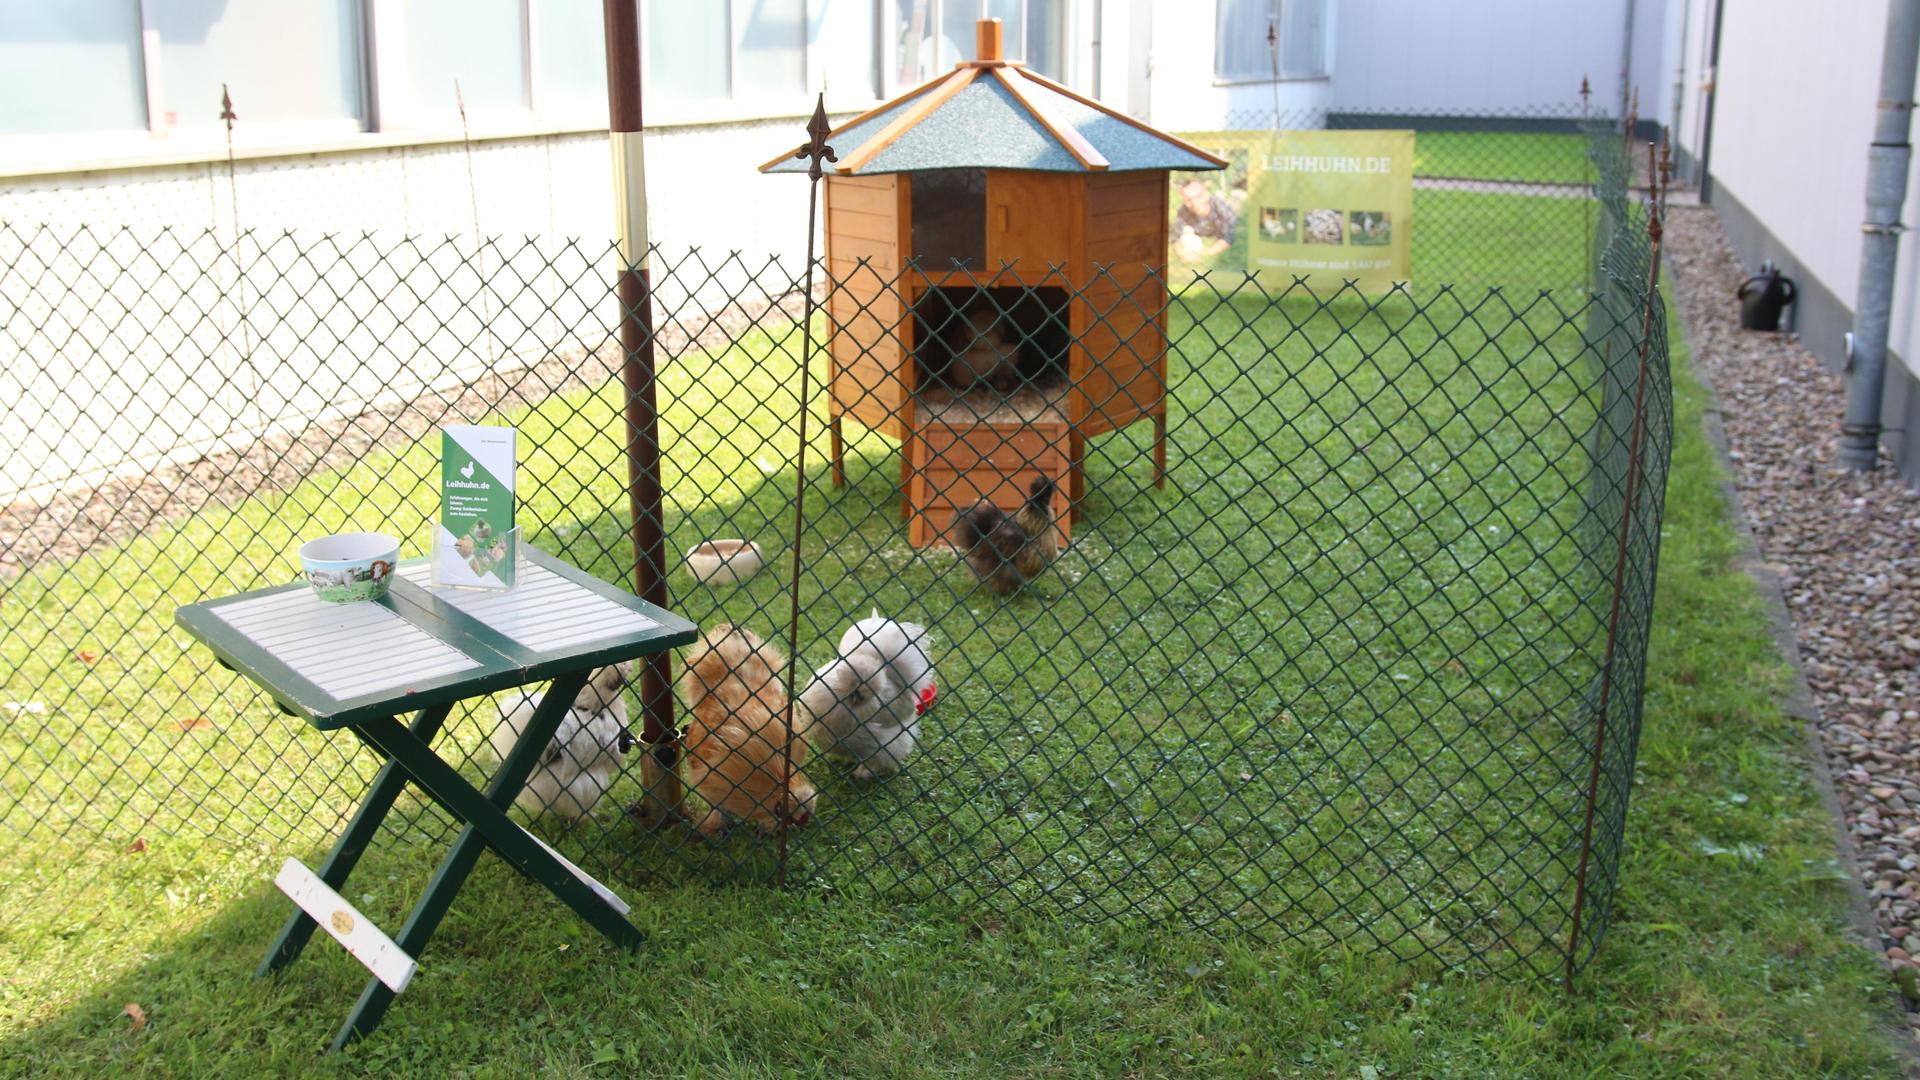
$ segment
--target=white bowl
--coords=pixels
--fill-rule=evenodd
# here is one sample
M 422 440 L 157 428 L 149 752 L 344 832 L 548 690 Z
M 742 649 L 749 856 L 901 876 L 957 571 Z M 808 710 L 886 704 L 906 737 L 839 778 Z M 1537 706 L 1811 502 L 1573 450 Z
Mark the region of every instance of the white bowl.
M 687 568 L 696 581 L 710 585 L 734 584 L 752 576 L 764 563 L 763 551 L 757 543 L 740 539 L 726 539 L 705 542 L 689 550 L 686 557 Z
M 303 572 L 314 592 L 323 601 L 339 603 L 378 599 L 387 595 L 398 560 L 399 540 L 384 533 L 361 532 L 336 534 L 306 542 L 298 551 Z

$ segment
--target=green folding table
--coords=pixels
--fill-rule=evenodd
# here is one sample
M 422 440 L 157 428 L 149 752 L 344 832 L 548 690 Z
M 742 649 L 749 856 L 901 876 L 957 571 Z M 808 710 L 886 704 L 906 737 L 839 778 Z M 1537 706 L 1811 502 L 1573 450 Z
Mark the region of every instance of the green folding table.
M 328 919 L 328 930 L 375 973 L 333 1043 L 335 1050 L 374 1031 L 484 849 L 491 849 L 619 946 L 632 949 L 645 942 L 618 897 L 517 824 L 506 814 L 592 670 L 692 642 L 696 626 L 542 552 L 526 547 L 517 587 L 498 592 L 430 588 L 428 559 L 403 562 L 389 595 L 374 602 L 323 604 L 301 583 L 180 607 L 175 622 L 268 692 L 284 710 L 323 730 L 347 729 L 386 760 L 354 817 L 315 874 L 289 858 L 279 883 L 299 904 L 258 969 L 262 977 L 295 960 L 317 926 L 313 911 Z M 389 939 L 337 894 L 407 784 L 411 783 L 465 826 L 397 935 Z M 482 793 L 430 746 L 457 702 L 548 681 L 544 700 Z M 415 714 L 410 726 L 398 721 L 402 713 Z

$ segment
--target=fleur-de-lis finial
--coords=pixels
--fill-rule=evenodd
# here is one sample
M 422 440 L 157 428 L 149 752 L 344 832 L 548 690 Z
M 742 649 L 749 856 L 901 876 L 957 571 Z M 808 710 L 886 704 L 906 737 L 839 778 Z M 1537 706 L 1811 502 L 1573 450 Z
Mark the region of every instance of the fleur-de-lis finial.
M 1579 93 L 1584 105 L 1590 97 L 1591 89 L 1589 81 L 1587 76 L 1583 75 Z
M 833 148 L 825 142 L 831 130 L 824 106 L 824 91 L 817 97 L 816 108 L 806 127 L 810 139 L 793 154 L 796 159 L 810 159 L 808 173 L 810 180 L 817 181 L 824 176 L 820 161 L 838 162 Z
M 1278 39 L 1276 23 L 1275 19 L 1269 17 L 1266 36 L 1266 41 L 1270 49 L 1277 45 Z
M 232 102 L 227 84 L 222 84 L 222 110 L 218 117 L 224 122 L 229 134 L 232 130 L 234 122 L 238 115 L 234 112 Z

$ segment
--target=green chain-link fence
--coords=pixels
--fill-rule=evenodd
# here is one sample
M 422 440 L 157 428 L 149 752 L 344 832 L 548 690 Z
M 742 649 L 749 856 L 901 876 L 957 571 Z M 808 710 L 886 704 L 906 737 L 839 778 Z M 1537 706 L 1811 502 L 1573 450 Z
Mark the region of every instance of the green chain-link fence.
M 720 834 L 639 819 L 641 751 L 584 739 L 565 750 L 618 765 L 590 817 L 522 812 L 536 830 L 588 870 L 622 884 L 706 879 L 1183 924 L 1314 941 L 1357 939 L 1389 954 L 1504 972 L 1560 974 L 1592 955 L 1616 881 L 1636 735 L 1670 426 L 1664 327 L 1625 139 L 1556 115 L 1524 131 L 1420 131 L 1412 284 L 1374 295 L 1222 272 L 1070 273 L 819 263 L 809 401 L 799 401 L 804 267 L 734 255 L 655 252 L 653 317 L 670 607 L 704 627 L 733 623 L 797 657 L 803 688 L 871 612 L 926 628 L 937 693 L 897 774 L 862 779 L 814 723 L 811 821 L 765 833 L 713 783 L 691 786 L 688 819 L 720 804 L 750 819 Z M 308 853 L 340 827 L 378 763 L 291 720 L 170 625 L 175 605 L 291 580 L 298 540 L 348 527 L 391 531 L 418 555 L 438 502 L 438 425 L 509 422 L 520 430 L 522 514 L 533 544 L 610 580 L 632 582 L 617 253 L 602 243 L 35 224 L 0 222 L 0 427 L 12 452 L 0 525 L 1 889 L 49 906 L 150 838 Z M 1036 569 L 1012 596 L 992 591 L 950 546 L 980 497 L 1024 491 L 1041 476 L 1058 483 L 1042 514 L 1006 517 L 995 534 Z M 698 582 L 678 561 L 698 544 L 731 537 L 759 543 L 767 568 L 738 582 Z M 497 709 L 485 705 L 451 722 L 442 743 L 476 777 L 490 770 Z M 786 633 L 801 408 L 809 409 L 798 637 Z M 408 795 L 382 843 L 414 844 L 445 833 L 438 811 Z M 1066 537 L 1051 559 L 1031 539 L 1052 528 Z

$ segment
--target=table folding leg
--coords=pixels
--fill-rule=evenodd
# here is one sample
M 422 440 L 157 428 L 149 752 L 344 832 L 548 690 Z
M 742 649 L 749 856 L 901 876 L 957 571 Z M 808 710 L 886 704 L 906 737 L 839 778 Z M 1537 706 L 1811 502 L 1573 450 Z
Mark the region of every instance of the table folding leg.
M 405 771 L 389 760 L 380 770 L 358 810 L 319 869 L 317 876 L 336 892 L 340 891 L 358 860 L 377 833 L 380 825 L 409 781 Z M 273 945 L 256 970 L 256 979 L 269 975 L 297 959 L 318 924 L 304 909 L 296 905 Z M 453 707 L 449 703 L 421 710 L 410 729 L 418 739 L 429 742 L 436 736 Z
M 643 944 L 646 938 L 592 887 L 505 813 L 540 759 L 588 674 L 583 672 L 556 678 L 527 726 L 483 794 L 431 750 L 425 741 L 390 717 L 355 724 L 353 732 L 407 773 L 409 779 L 464 826 L 394 941 L 403 952 L 418 958 L 485 848 L 490 848 L 523 874 L 544 887 L 615 944 L 632 950 Z M 375 1030 L 395 995 L 389 987 L 373 977 L 332 1044 L 337 1050 Z

